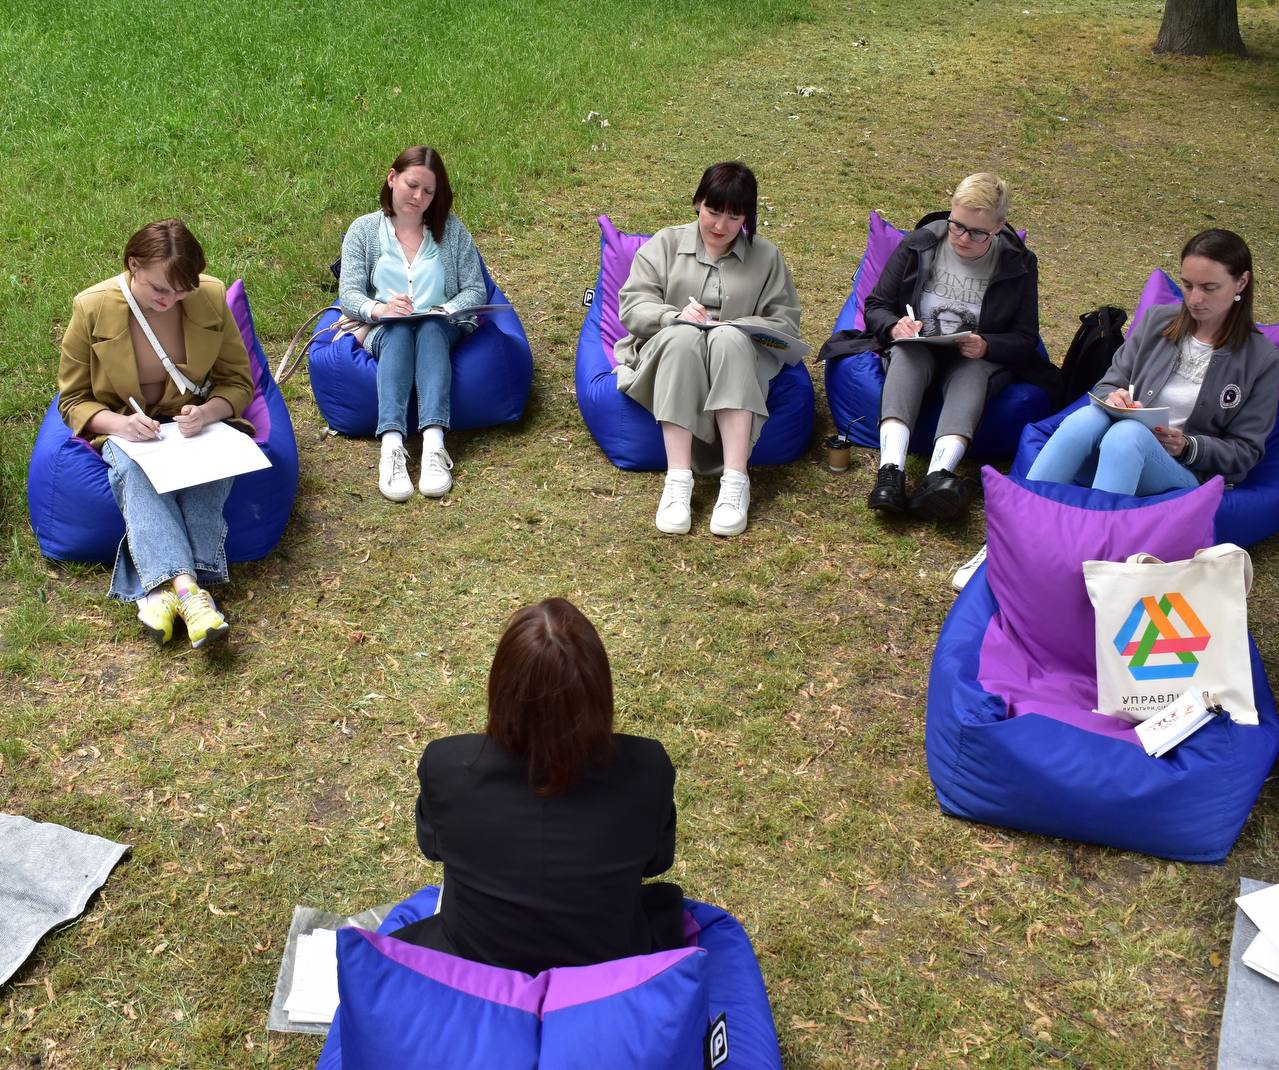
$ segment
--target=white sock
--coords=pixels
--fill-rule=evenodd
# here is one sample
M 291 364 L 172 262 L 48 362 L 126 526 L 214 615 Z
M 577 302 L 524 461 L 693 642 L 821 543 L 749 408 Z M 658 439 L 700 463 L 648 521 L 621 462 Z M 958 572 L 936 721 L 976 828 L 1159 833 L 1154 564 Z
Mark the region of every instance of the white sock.
M 437 426 L 429 426 L 423 430 L 423 451 L 436 451 L 444 448 L 444 429 Z
M 967 446 L 965 439 L 955 435 L 948 435 L 937 438 L 928 470 L 929 473 L 944 469 L 954 472 L 958 464 L 965 454 Z
M 739 477 L 741 481 L 749 483 L 749 478 L 746 472 L 725 467 L 721 481 L 730 474 Z
M 381 448 L 382 456 L 389 456 L 394 449 L 403 449 L 403 436 L 401 432 L 395 431 L 386 431 L 381 437 Z
M 906 455 L 910 437 L 910 430 L 902 421 L 888 418 L 880 423 L 880 467 L 887 465 L 895 465 L 904 471 Z
M 686 469 L 668 468 L 666 475 L 667 480 L 673 480 L 677 482 L 682 482 L 693 483 L 693 474 L 691 469 Z

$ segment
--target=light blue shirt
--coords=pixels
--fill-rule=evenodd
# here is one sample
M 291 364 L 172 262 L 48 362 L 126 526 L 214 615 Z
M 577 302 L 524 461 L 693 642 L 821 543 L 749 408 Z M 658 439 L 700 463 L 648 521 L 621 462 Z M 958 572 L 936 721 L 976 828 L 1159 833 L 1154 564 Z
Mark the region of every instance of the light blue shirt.
M 381 250 L 373 274 L 374 296 L 362 310 L 365 319 L 371 319 L 371 309 L 375 302 L 386 303 L 395 293 L 406 293 L 412 295 L 414 311 L 422 312 L 444 303 L 444 272 L 436 242 L 428 229 L 423 227 L 423 241 L 411 263 L 407 261 L 402 248 L 395 234 L 391 218 L 383 215 L 379 234 Z

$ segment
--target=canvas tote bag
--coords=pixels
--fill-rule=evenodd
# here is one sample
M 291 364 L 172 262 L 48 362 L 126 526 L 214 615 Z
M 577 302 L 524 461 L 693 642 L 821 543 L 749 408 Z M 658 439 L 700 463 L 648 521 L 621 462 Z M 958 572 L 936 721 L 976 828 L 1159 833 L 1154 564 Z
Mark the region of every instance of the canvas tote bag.
M 1084 561 L 1084 581 L 1096 614 L 1097 712 L 1139 721 L 1153 715 L 1189 689 L 1214 695 L 1236 723 L 1257 725 L 1247 628 L 1247 597 L 1253 578 L 1250 556 L 1241 547 L 1228 543 L 1199 550 L 1191 560 L 1164 562 L 1148 554 L 1135 554 L 1124 562 Z

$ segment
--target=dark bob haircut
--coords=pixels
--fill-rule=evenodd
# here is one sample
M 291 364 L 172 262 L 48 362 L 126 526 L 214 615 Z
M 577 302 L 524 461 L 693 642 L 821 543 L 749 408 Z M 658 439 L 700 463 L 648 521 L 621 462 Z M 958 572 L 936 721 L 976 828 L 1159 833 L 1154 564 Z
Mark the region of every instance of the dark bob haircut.
M 1250 275 L 1247 283 L 1225 318 L 1217 338 L 1212 340 L 1214 347 L 1237 350 L 1244 345 L 1255 328 L 1253 316 L 1253 300 L 1255 277 L 1250 249 L 1242 237 L 1234 232 L 1223 229 L 1207 229 L 1193 236 L 1185 245 L 1181 254 L 1181 261 L 1192 255 L 1206 258 L 1222 265 L 1233 279 L 1239 280 L 1246 271 Z M 1178 344 L 1195 329 L 1196 324 L 1184 301 L 1178 313 L 1162 333 L 1171 341 Z
M 510 618 L 499 641 L 489 675 L 487 736 L 510 753 L 528 761 L 530 789 L 542 796 L 559 796 L 571 789 L 587 766 L 607 764 L 613 750 L 613 690 L 608 658 L 596 629 L 580 610 L 563 598 L 552 598 L 520 610 Z
M 746 234 L 748 243 L 753 240 L 757 227 L 757 184 L 755 176 L 745 164 L 739 161 L 717 163 L 707 168 L 702 177 L 693 198 L 694 208 L 703 204 L 715 211 L 723 211 L 744 216 L 743 230 Z
M 445 165 L 440 155 L 428 146 L 418 145 L 403 150 L 390 167 L 398 175 L 413 166 L 427 167 L 435 177 L 436 187 L 434 195 L 423 215 L 423 221 L 437 243 L 443 239 L 445 223 L 453 205 L 453 194 Z M 393 216 L 392 192 L 388 181 L 384 180 L 380 195 L 380 205 L 386 216 Z
M 131 236 L 124 249 L 123 260 L 126 269 L 131 271 L 130 260 L 135 260 L 144 266 L 157 265 L 162 268 L 168 281 L 176 290 L 193 291 L 199 288 L 199 277 L 206 265 L 205 255 L 200 244 L 181 220 L 173 218 L 147 224 Z

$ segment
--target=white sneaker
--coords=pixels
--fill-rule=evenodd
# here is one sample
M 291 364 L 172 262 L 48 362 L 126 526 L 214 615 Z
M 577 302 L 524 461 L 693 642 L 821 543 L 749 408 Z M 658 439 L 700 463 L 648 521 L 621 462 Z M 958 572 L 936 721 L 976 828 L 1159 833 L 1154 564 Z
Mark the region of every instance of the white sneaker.
M 379 464 L 379 477 L 378 486 L 382 495 L 390 500 L 400 502 L 405 501 L 413 495 L 413 486 L 407 471 L 407 456 L 403 448 L 394 448 L 388 452 L 382 454 Z
M 660 531 L 670 534 L 687 534 L 691 526 L 691 515 L 690 506 L 694 483 L 691 473 L 687 475 L 675 475 L 668 473 L 655 519 L 656 526 Z
M 424 496 L 436 498 L 444 496 L 451 488 L 454 482 L 451 473 L 454 464 L 444 447 L 436 450 L 423 449 L 422 466 L 418 489 Z
M 987 547 L 984 543 L 974 556 L 958 569 L 952 578 L 951 585 L 955 591 L 962 591 L 979 567 L 985 562 L 987 555 Z
M 741 534 L 746 528 L 750 500 L 749 479 L 746 474 L 726 469 L 721 478 L 719 495 L 710 520 L 710 530 L 713 534 L 726 537 Z

